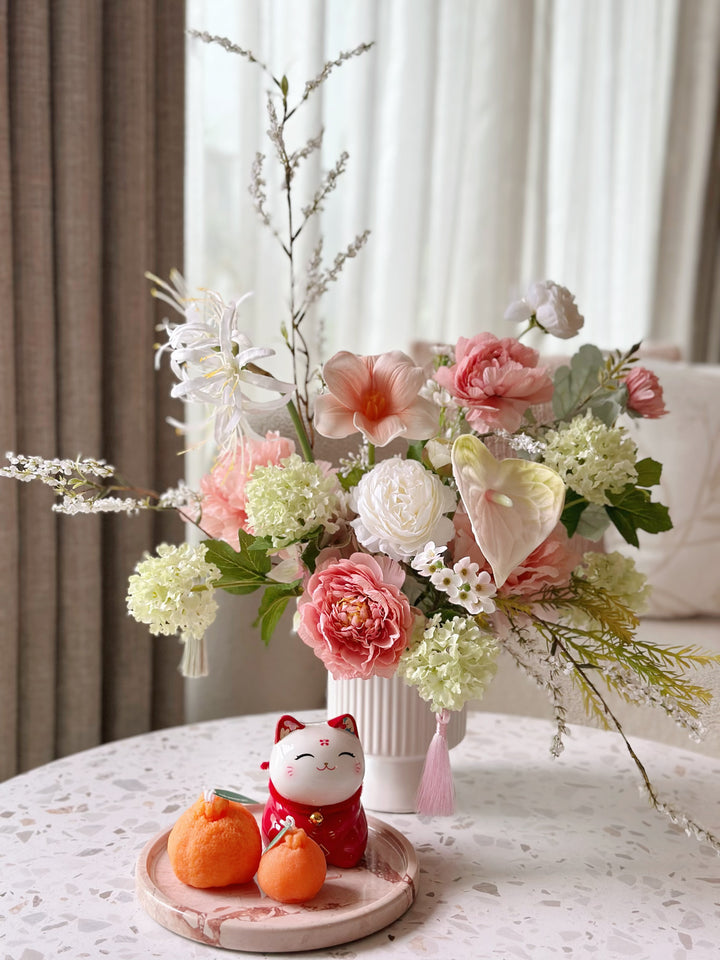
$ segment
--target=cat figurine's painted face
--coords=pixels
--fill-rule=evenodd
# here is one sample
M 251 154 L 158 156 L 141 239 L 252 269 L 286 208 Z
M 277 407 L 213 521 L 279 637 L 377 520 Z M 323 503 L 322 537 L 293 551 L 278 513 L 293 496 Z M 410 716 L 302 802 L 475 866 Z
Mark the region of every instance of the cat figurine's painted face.
M 277 725 L 275 742 L 270 755 L 269 770 L 271 781 L 280 795 L 298 803 L 323 805 L 338 803 L 351 797 L 361 786 L 364 774 L 364 755 L 352 715 L 346 714 L 325 722 L 305 724 L 288 715 L 281 717 Z

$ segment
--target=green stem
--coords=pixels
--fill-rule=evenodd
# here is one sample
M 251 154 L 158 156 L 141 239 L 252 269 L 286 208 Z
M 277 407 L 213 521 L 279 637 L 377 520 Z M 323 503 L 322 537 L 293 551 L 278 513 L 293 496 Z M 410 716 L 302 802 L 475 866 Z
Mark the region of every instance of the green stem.
M 299 414 L 297 408 L 292 400 L 287 403 L 287 408 L 294 426 L 296 434 L 305 458 L 309 462 L 314 462 L 314 457 L 308 436 Z
M 371 467 L 375 465 L 375 444 L 368 442 L 367 446 L 368 456 L 368 465 Z

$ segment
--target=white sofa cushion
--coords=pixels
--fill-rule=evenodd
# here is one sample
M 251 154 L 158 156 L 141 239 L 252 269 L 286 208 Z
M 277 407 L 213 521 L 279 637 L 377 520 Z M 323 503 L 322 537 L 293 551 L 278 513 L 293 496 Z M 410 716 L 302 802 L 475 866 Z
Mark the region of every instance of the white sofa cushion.
M 627 545 L 612 527 L 605 536 L 605 549 L 620 550 L 634 558 L 639 569 L 646 574 L 653 589 L 648 616 L 667 618 L 720 615 L 720 365 L 673 363 L 656 360 L 642 360 L 643 364 L 656 372 L 663 387 L 668 415 L 656 420 L 631 420 L 628 430 L 639 446 L 639 457 L 650 456 L 664 464 L 661 485 L 653 489 L 653 498 L 667 504 L 674 525 L 672 530 L 661 534 L 639 534 L 640 550 Z

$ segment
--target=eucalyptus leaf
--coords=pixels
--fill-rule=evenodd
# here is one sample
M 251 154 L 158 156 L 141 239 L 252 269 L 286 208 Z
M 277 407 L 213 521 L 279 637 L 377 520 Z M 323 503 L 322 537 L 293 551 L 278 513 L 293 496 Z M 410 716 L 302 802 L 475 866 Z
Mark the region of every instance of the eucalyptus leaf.
M 609 427 L 613 426 L 620 415 L 625 411 L 627 399 L 627 389 L 623 386 L 615 390 L 604 392 L 580 407 L 577 412 L 581 413 L 589 410 L 592 415 Z
M 554 375 L 553 411 L 556 418 L 562 420 L 569 420 L 586 402 L 598 385 L 600 372 L 604 367 L 603 353 L 595 345 L 586 344 L 581 347 L 573 357 L 569 366 L 560 366 Z

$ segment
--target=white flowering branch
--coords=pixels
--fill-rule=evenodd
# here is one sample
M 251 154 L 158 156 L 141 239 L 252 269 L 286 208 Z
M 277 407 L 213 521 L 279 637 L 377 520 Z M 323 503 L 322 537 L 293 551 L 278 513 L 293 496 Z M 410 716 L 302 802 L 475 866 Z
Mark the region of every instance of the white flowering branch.
M 280 230 L 273 222 L 267 207 L 267 185 L 264 174 L 265 154 L 257 153 L 252 166 L 249 190 L 257 215 L 279 243 L 288 260 L 289 272 L 289 324 L 283 324 L 281 330 L 292 359 L 297 406 L 288 405 L 305 457 L 312 457 L 313 429 L 310 405 L 310 384 L 313 376 L 309 347 L 303 327 L 309 309 L 338 277 L 347 260 L 355 257 L 367 240 L 370 231 L 360 234 L 342 251 L 337 254 L 331 268 L 323 269 L 321 256 L 322 244 L 317 247 L 308 266 L 305 293 L 300 300 L 297 295 L 297 243 L 308 222 L 323 210 L 325 201 L 345 171 L 349 155 L 343 151 L 333 167 L 325 175 L 309 202 L 297 210 L 292 190 L 293 179 L 301 163 L 322 147 L 323 130 L 296 149 L 289 148 L 287 137 L 287 123 L 302 105 L 325 81 L 336 68 L 370 50 L 373 43 L 361 44 L 325 63 L 320 72 L 307 82 L 297 103 L 290 105 L 288 80 L 286 76 L 276 77 L 262 61 L 227 38 L 195 30 L 188 30 L 189 34 L 206 43 L 219 45 L 228 52 L 236 54 L 257 65 L 271 81 L 273 86 L 267 97 L 268 135 L 281 169 L 286 203 L 284 227 Z M 276 107 L 278 91 L 280 99 Z
M 176 511 L 191 520 L 183 511 L 192 508 L 191 513 L 197 512 L 200 496 L 182 481 L 176 486 L 161 493 L 132 485 L 120 478 L 115 468 L 104 461 L 91 458 L 61 459 L 47 459 L 8 452 L 6 457 L 10 465 L 0 469 L 0 475 L 25 482 L 38 481 L 50 487 L 61 502 L 52 505 L 53 512 L 68 515 L 110 513 L 138 514 L 141 510 Z M 127 493 L 133 496 L 117 497 L 117 493 Z

